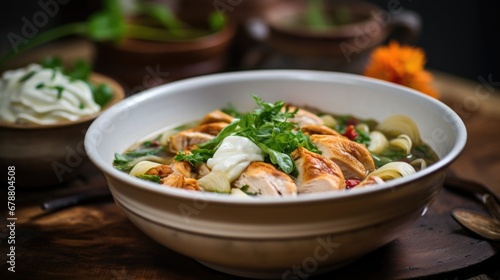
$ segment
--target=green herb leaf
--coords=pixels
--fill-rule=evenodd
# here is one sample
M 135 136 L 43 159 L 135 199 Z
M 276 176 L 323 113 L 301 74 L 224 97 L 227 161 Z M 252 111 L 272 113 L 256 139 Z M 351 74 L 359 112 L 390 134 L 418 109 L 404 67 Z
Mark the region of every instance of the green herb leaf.
M 113 165 L 119 170 L 126 171 L 130 171 L 133 167 L 134 166 L 130 163 L 137 158 L 144 156 L 151 155 L 157 155 L 162 151 L 163 147 L 156 147 L 158 148 L 145 149 L 135 150 L 127 152 L 123 154 L 117 153 L 115 153 L 115 158 L 113 162 Z
M 363 144 L 366 146 L 368 146 L 370 143 L 371 139 L 369 135 L 370 134 L 365 132 L 367 131 L 356 129 L 355 130 L 358 135 L 354 140 L 358 143 Z
M 260 194 L 260 191 L 259 193 L 253 192 L 248 191 L 249 187 L 249 185 L 244 185 L 239 189 L 243 192 L 248 195 L 254 196 Z
M 36 74 L 36 71 L 31 71 L 27 73 L 19 79 L 19 83 L 20 81 L 21 83 L 26 81 Z
M 324 0 L 310 0 L 306 12 L 306 21 L 309 27 L 314 30 L 323 30 L 334 26 L 334 24 L 330 22 L 326 14 L 325 9 Z
M 117 0 L 105 0 L 104 3 L 104 8 L 103 10 L 92 15 L 89 19 L 87 25 L 87 35 L 92 39 L 96 41 L 119 41 L 124 37 L 126 29 L 126 24 L 125 19 L 120 2 Z
M 215 149 L 195 149 L 190 152 L 186 152 L 180 151 L 178 153 L 175 157 L 174 160 L 179 161 L 188 161 L 191 165 L 195 166 L 203 163 L 213 156 Z
M 113 95 L 113 91 L 111 87 L 106 84 L 100 84 L 96 86 L 95 85 L 92 91 L 93 95 L 94 101 L 101 106 L 101 109 L 103 107 L 112 99 Z
M 222 30 L 226 24 L 227 20 L 225 15 L 222 12 L 216 11 L 212 13 L 211 13 L 209 17 L 209 22 L 210 30 L 214 31 L 214 32 Z
M 156 183 L 160 183 L 161 182 L 161 178 L 157 175 L 151 175 L 144 174 L 137 176 L 138 178 L 154 182 Z
M 391 162 L 393 161 L 390 158 L 382 156 L 374 155 L 376 154 L 371 154 L 375 164 L 376 168 L 379 168 L 384 165 Z
M 62 67 L 62 62 L 60 58 L 59 57 L 55 57 L 49 56 L 48 57 L 44 57 L 40 63 L 40 64 L 43 68 L 54 69 L 61 69 Z
M 139 12 L 152 18 L 155 19 L 163 25 L 167 29 L 172 30 L 177 30 L 182 28 L 186 25 L 183 22 L 179 21 L 171 10 L 168 6 L 154 3 L 139 3 L 137 8 Z
M 237 118 L 241 118 L 243 115 L 243 113 L 239 112 L 233 104 L 228 104 L 227 106 L 221 109 L 221 111 L 233 117 Z
M 75 80 L 88 80 L 89 77 L 91 73 L 91 67 L 89 63 L 83 60 L 78 60 L 76 62 L 71 70 L 65 72 L 65 74 Z
M 62 98 L 62 94 L 64 90 L 64 87 L 59 85 L 56 86 L 54 86 L 50 88 L 56 89 L 57 93 L 57 99 L 61 99 Z
M 46 85 L 44 83 L 40 83 L 36 85 L 36 89 L 40 89 L 44 87 Z
M 189 153 L 180 152 L 174 160 L 186 160 L 193 164 L 199 164 L 204 162 L 213 156 L 217 147 L 224 138 L 230 135 L 235 135 L 245 137 L 249 139 L 261 148 L 264 154 L 264 160 L 278 166 L 283 172 L 290 173 L 294 171 L 295 166 L 290 154 L 299 147 L 303 147 L 313 152 L 320 153 L 309 137 L 301 132 L 297 124 L 287 121 L 294 117 L 298 109 L 291 111 L 285 107 L 285 103 L 281 101 L 273 103 L 268 103 L 255 96 L 253 97 L 259 107 L 252 112 L 242 115 L 241 118 L 236 118 L 213 139 L 203 144 L 199 145 L 199 149 L 194 149 Z

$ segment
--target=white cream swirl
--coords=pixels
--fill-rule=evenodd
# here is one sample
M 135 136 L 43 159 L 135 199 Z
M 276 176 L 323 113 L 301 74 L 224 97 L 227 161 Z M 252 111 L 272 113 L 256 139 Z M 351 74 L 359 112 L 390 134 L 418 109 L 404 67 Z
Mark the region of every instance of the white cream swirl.
M 100 110 L 100 106 L 94 101 L 92 93 L 89 87 L 85 82 L 78 80 L 71 80 L 60 71 L 44 68 L 37 64 L 32 64 L 24 68 L 7 71 L 3 74 L 0 80 L 0 121 L 14 123 L 32 123 L 44 125 L 52 124 L 64 121 L 75 121 L 82 117 L 96 113 Z
M 208 159 L 207 166 L 213 171 L 225 172 L 230 182 L 239 177 L 251 162 L 256 161 L 263 161 L 262 150 L 255 144 L 247 138 L 239 136 L 228 136 L 223 140 L 212 158 Z

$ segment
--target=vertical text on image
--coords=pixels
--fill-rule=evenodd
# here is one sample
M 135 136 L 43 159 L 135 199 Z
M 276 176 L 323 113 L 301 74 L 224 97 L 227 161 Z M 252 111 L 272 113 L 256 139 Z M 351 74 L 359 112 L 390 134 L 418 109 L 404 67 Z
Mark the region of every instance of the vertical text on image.
M 8 216 L 7 221 L 8 235 L 8 239 L 7 244 L 11 245 L 8 250 L 7 256 L 8 270 L 11 272 L 15 272 L 15 263 L 16 259 L 15 250 L 16 250 L 15 245 L 16 240 L 15 237 L 15 229 L 17 217 L 16 219 L 15 214 L 15 201 L 16 196 L 15 189 L 16 173 L 15 166 L 8 166 L 7 171 L 7 200 Z

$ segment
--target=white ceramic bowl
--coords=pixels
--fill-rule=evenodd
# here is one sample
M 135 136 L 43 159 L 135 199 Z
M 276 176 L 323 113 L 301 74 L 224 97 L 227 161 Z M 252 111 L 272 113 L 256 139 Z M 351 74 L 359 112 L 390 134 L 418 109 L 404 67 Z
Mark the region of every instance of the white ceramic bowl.
M 146 234 L 166 247 L 193 258 L 210 267 L 231 274 L 256 278 L 281 278 L 285 279 L 324 272 L 353 261 L 365 254 L 393 240 L 424 213 L 441 188 L 446 167 L 461 153 L 466 141 L 465 126 L 457 115 L 445 105 L 420 93 L 404 87 L 360 76 L 327 72 L 287 70 L 272 70 L 218 74 L 188 79 L 155 88 L 126 99 L 103 114 L 92 124 L 86 135 L 85 145 L 89 158 L 104 172 L 115 201 L 133 223 Z M 350 191 L 312 194 L 293 198 L 273 198 L 246 200 L 217 194 L 192 192 L 166 187 L 132 177 L 111 167 L 115 152 L 122 152 L 145 136 L 165 127 L 200 119 L 204 114 L 231 103 L 241 110 L 252 110 L 255 103 L 250 95 L 256 95 L 270 102 L 281 100 L 300 105 L 308 105 L 330 112 L 380 120 L 395 114 L 407 114 L 418 124 L 422 137 L 439 155 L 440 161 L 424 170 L 403 179 L 395 180 L 383 186 L 354 189 Z

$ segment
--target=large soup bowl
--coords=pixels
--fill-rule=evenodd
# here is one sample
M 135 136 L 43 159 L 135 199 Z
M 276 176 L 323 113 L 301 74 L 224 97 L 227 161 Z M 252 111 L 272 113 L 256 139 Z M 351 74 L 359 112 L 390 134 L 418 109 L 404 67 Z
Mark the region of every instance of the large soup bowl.
M 465 126 L 458 116 L 444 104 L 408 88 L 356 75 L 326 72 L 293 70 L 268 70 L 217 74 L 187 79 L 148 90 L 124 100 L 97 118 L 86 133 L 85 147 L 90 158 L 104 174 L 116 203 L 133 223 L 148 236 L 167 247 L 222 272 L 254 278 L 277 278 L 290 279 L 315 274 L 334 269 L 353 261 L 395 239 L 426 211 L 441 189 L 446 169 L 462 150 L 466 141 Z M 135 143 L 163 129 L 201 119 L 206 113 L 230 104 L 243 111 L 248 111 L 256 107 L 251 95 L 256 95 L 269 102 L 281 100 L 298 105 L 313 106 L 323 111 L 341 114 L 352 114 L 361 118 L 372 118 L 379 121 L 394 114 L 403 114 L 412 118 L 418 126 L 423 140 L 431 146 L 440 158 L 438 162 L 408 177 L 391 181 L 384 185 L 340 191 L 279 198 L 275 197 L 248 199 L 219 194 L 187 191 L 173 188 L 138 179 L 113 168 L 114 153 L 124 151 Z

